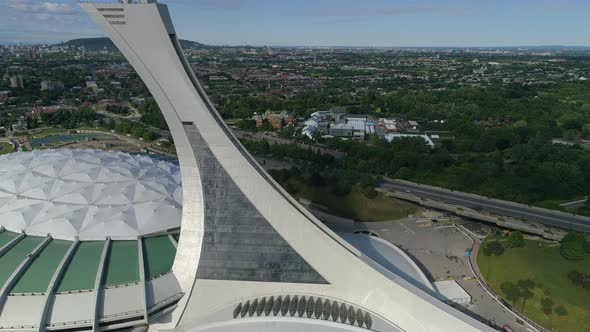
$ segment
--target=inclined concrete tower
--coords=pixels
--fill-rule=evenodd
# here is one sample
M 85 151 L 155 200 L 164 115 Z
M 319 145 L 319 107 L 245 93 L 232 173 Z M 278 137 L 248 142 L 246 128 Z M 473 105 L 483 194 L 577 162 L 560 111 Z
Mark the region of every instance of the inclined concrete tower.
M 173 270 L 184 296 L 168 314 L 150 320 L 150 328 L 156 330 L 227 331 L 356 331 L 364 330 L 421 332 L 432 331 L 492 331 L 488 327 L 444 304 L 431 295 L 384 268 L 347 243 L 321 223 L 275 182 L 246 150 L 226 125 L 201 86 L 183 52 L 166 6 L 153 0 L 129 1 L 113 3 L 81 3 L 82 7 L 108 35 L 140 76 L 159 105 L 174 139 L 181 170 L 183 197 L 181 232 Z

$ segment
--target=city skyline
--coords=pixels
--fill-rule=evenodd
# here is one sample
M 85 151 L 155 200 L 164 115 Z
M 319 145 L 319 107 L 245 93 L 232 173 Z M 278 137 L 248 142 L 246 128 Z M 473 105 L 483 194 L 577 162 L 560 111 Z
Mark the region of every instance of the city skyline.
M 588 26 L 583 17 L 590 9 L 590 4 L 582 1 L 523 1 L 516 3 L 502 0 L 491 4 L 481 1 L 452 0 L 441 3 L 428 1 L 374 0 L 361 2 L 350 0 L 341 1 L 329 0 L 316 1 L 300 0 L 287 3 L 277 3 L 265 0 L 169 0 L 161 2 L 168 4 L 172 15 L 177 17 L 177 29 L 187 39 L 212 45 L 297 46 L 404 47 L 496 47 L 560 45 L 567 46 L 590 46 L 590 36 L 584 33 Z M 45 1 L 29 0 L 9 0 L 0 4 L 0 43 L 7 44 L 55 43 L 72 39 L 103 36 L 82 13 L 76 0 Z M 73 24 L 78 29 L 70 29 Z

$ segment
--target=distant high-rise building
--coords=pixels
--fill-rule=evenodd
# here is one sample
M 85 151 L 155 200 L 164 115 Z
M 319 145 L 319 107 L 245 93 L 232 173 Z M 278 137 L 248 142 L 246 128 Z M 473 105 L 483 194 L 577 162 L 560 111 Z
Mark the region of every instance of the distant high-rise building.
M 18 75 L 15 75 L 10 77 L 10 87 L 15 89 L 20 88 L 24 88 L 24 84 L 23 81 L 22 76 Z
M 36 48 L 28 48 L 24 50 L 23 54 L 25 59 L 34 59 L 38 58 L 38 53 Z
M 4 102 L 8 100 L 10 91 L 0 91 L 0 102 Z
M 87 81 L 86 84 L 86 88 L 94 92 L 97 92 L 98 90 L 98 86 L 96 82 L 97 81 Z
M 60 81 L 44 80 L 41 83 L 41 91 L 45 91 L 47 90 L 51 91 L 58 90 L 62 90 L 64 89 L 64 85 L 63 82 Z

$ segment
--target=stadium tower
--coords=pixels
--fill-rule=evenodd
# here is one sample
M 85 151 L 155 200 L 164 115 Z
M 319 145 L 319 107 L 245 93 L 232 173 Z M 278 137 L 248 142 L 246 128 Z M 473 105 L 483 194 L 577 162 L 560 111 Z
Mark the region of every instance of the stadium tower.
M 144 81 L 162 111 L 173 137 L 178 155 L 182 180 L 183 204 L 180 240 L 172 270 L 184 294 L 174 311 L 151 322 L 150 328 L 155 330 L 236 331 L 358 331 L 362 330 L 423 332 L 428 331 L 489 331 L 488 327 L 444 304 L 429 294 L 380 266 L 336 235 L 298 203 L 269 176 L 241 144 L 221 118 L 194 74 L 183 52 L 166 5 L 151 0 L 129 1 L 113 3 L 81 3 L 82 7 L 108 35 Z

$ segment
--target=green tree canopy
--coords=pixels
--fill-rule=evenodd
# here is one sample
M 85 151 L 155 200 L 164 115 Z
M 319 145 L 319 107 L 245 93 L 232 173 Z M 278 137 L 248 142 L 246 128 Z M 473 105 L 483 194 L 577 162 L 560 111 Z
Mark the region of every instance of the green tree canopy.
M 504 248 L 500 242 L 495 240 L 494 241 L 488 242 L 483 248 L 483 252 L 485 256 L 499 256 L 503 254 L 504 252 Z
M 512 231 L 508 237 L 508 243 L 511 248 L 515 248 L 522 247 L 525 245 L 523 234 L 519 231 Z
M 586 254 L 585 248 L 587 240 L 586 235 L 576 232 L 570 232 L 562 239 L 561 243 L 560 252 L 563 257 L 569 260 L 580 260 L 584 258 Z
M 553 309 L 553 304 L 554 304 L 552 299 L 548 297 L 544 297 L 541 301 L 541 304 L 542 310 L 546 315 L 550 315 L 552 313 Z

